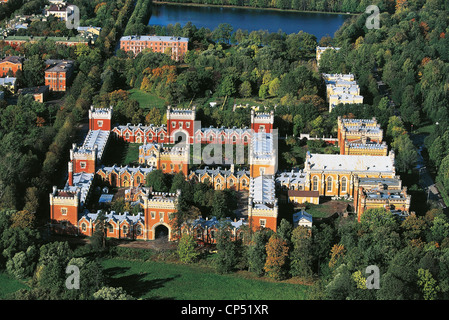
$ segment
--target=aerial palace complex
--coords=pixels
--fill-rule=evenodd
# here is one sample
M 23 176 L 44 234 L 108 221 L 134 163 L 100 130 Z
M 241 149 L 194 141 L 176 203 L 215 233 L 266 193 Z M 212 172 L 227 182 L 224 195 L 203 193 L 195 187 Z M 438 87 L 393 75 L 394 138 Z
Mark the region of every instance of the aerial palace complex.
M 369 119 L 353 119 L 339 117 L 337 138 L 328 139 L 327 143 L 338 144 L 340 154 L 321 154 L 307 152 L 303 169 L 280 172 L 277 165 L 277 131 L 274 127 L 274 112 L 257 112 L 251 107 L 251 126 L 242 128 L 202 127 L 201 122 L 196 120 L 196 107 L 181 109 L 168 106 L 166 112 L 167 123 L 163 125 L 112 124 L 113 108 L 96 108 L 92 106 L 89 111 L 89 129 L 82 145 L 72 144 L 66 184 L 61 190 L 54 186 L 50 196 L 50 216 L 52 229 L 55 233 L 92 236 L 100 211 L 91 210 L 102 198 L 113 199 L 108 188 L 118 188 L 124 200 L 140 207 L 138 213 L 106 211 L 108 238 L 154 240 L 160 229 L 166 231 L 169 240 L 175 240 L 179 234 L 173 223 L 181 190 L 174 193 L 157 192 L 145 186 L 150 172 L 160 170 L 165 174 L 182 173 L 187 181 L 210 183 L 215 190 L 230 189 L 248 194 L 247 206 L 240 211 L 240 220 L 227 219 L 235 237 L 240 231 L 242 226 L 248 226 L 253 230 L 260 228 L 269 228 L 276 231 L 279 221 L 279 208 L 278 195 L 293 205 L 292 221 L 297 225 L 312 226 L 312 216 L 303 210 L 304 204 L 319 204 L 324 197 L 339 200 L 352 201 L 355 214 L 359 221 L 365 210 L 373 208 L 384 208 L 401 217 L 409 215 L 411 198 L 396 172 L 394 153 L 383 140 L 383 132 L 375 118 Z M 363 103 L 359 87 L 352 74 L 321 74 L 326 85 L 329 112 L 339 103 Z M 170 51 L 175 61 L 184 54 L 184 38 L 142 37 L 131 36 L 120 40 L 121 48 L 138 52 L 147 46 L 158 52 Z M 139 144 L 138 166 L 107 166 L 103 163 L 105 150 L 119 141 Z M 217 218 L 205 219 L 199 216 L 196 220 L 185 222 L 182 228 L 194 233 L 199 241 L 214 243 L 214 234 L 221 222 Z M 207 159 L 205 151 L 208 147 L 225 145 L 236 149 L 236 157 L 222 154 Z M 70 63 L 65 61 L 48 61 L 49 71 L 70 70 Z M 54 90 L 65 90 L 65 82 L 50 81 L 46 84 Z M 317 47 L 317 62 L 327 49 L 336 50 L 340 48 Z M 100 199 L 91 195 L 103 186 Z M 13 64 L 2 70 L 14 68 Z
M 172 223 L 180 192 L 172 193 L 156 192 L 145 186 L 148 173 L 157 168 L 168 174 L 182 172 L 191 182 L 207 182 L 212 184 L 216 190 L 231 189 L 248 193 L 247 214 L 237 221 L 228 219 L 235 236 L 244 224 L 253 229 L 264 228 L 277 229 L 279 210 L 277 191 L 285 193 L 289 202 L 296 204 L 311 203 L 319 204 L 321 197 L 341 198 L 352 201 L 359 220 L 364 211 L 371 208 L 383 207 L 401 216 L 410 215 L 410 197 L 395 170 L 393 150 L 389 152 L 383 138 L 382 130 L 375 119 L 338 119 L 338 142 L 341 154 L 323 154 L 307 153 L 303 169 L 281 172 L 277 171 L 277 135 L 274 126 L 274 112 L 251 112 L 251 128 L 202 128 L 196 118 L 195 106 L 189 109 L 167 108 L 167 124 L 159 126 L 151 125 L 112 125 L 113 108 L 90 108 L 89 115 L 89 130 L 82 145 L 73 144 L 70 153 L 67 182 L 61 190 L 55 186 L 50 194 L 50 214 L 52 229 L 55 233 L 92 236 L 99 212 L 90 212 L 88 203 L 93 200 L 92 194 L 95 187 L 99 185 L 125 189 L 124 200 L 139 204 L 141 211 L 137 214 L 126 212 L 107 212 L 107 237 L 123 239 L 155 240 L 158 229 L 166 228 L 169 240 L 175 240 L 178 233 Z M 191 162 L 191 149 L 217 143 L 248 147 L 248 168 L 236 170 L 234 163 L 202 167 L 189 170 Z M 141 144 L 139 148 L 138 166 L 106 166 L 101 163 L 107 147 L 119 140 Z M 204 242 L 214 242 L 214 233 L 220 222 L 216 218 L 208 219 L 199 217 L 185 226 Z M 311 216 L 302 210 L 293 214 L 293 220 L 311 227 L 312 222 Z

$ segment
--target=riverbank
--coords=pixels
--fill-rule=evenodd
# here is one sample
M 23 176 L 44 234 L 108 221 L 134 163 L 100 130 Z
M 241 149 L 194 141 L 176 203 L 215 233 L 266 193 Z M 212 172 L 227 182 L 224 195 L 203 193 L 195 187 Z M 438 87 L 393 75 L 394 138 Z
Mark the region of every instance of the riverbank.
M 342 15 L 355 16 L 361 13 L 339 12 L 315 11 L 300 10 L 290 9 L 266 8 L 260 8 L 247 6 L 225 5 L 204 4 L 192 3 L 183 3 L 164 1 L 155 1 L 153 0 L 153 4 L 158 5 L 184 6 L 199 7 L 203 7 L 226 8 L 234 8 L 239 9 L 258 10 L 271 11 L 282 12 L 304 13 L 327 14 L 331 14 Z

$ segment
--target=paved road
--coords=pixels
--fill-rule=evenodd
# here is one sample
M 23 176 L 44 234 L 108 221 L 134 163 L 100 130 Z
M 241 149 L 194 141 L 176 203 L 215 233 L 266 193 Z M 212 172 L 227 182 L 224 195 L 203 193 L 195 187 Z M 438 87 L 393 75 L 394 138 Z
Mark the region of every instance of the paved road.
M 411 137 L 414 144 L 417 148 L 418 156 L 416 167 L 419 171 L 419 183 L 421 187 L 427 191 L 429 200 L 437 201 L 442 208 L 447 208 L 437 188 L 433 179 L 427 169 L 425 161 L 421 154 L 423 148 L 425 135 L 419 134 L 421 135 L 412 134 Z

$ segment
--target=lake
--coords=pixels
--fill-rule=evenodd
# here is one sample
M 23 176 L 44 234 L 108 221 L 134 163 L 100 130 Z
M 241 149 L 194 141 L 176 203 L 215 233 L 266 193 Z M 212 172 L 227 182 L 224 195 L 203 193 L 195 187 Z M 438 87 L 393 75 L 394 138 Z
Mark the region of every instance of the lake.
M 259 30 L 267 30 L 270 32 L 276 32 L 280 29 L 287 34 L 293 33 L 297 33 L 301 30 L 316 36 L 318 40 L 328 35 L 333 37 L 335 33 L 350 15 L 338 14 L 292 12 L 269 10 L 220 7 L 192 6 L 173 5 L 153 4 L 153 12 L 148 24 L 165 26 L 169 24 L 174 24 L 178 22 L 183 26 L 190 21 L 198 28 L 204 27 L 213 30 L 221 23 L 228 23 L 233 26 L 234 30 L 241 29 L 250 31 Z

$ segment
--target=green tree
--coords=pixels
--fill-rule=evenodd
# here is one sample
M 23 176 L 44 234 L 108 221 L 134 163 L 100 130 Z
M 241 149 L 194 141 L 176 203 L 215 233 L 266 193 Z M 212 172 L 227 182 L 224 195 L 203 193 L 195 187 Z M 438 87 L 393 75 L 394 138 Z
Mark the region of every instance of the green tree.
M 27 250 L 16 253 L 12 259 L 8 260 L 6 266 L 6 270 L 12 275 L 18 279 L 24 279 L 30 277 L 34 271 L 36 266 L 36 261 L 38 254 L 38 252 L 35 246 L 30 246 Z
M 418 281 L 417 283 L 421 288 L 424 299 L 425 300 L 435 300 L 440 290 L 439 285 L 438 287 L 437 282 L 433 277 L 429 270 L 420 268 L 419 270 L 418 268 Z
M 45 64 L 43 60 L 40 56 L 36 54 L 37 55 L 33 55 L 26 60 L 23 65 L 23 76 L 24 82 L 27 87 L 31 87 L 43 85 L 44 83 L 45 68 Z
M 229 225 L 225 223 L 220 227 L 218 232 L 216 248 L 217 248 L 216 266 L 218 273 L 228 273 L 233 271 L 237 265 L 239 261 L 236 242 L 232 240 L 231 230 Z
M 293 246 L 293 248 L 290 254 L 290 271 L 292 276 L 297 276 L 302 277 L 307 279 L 311 277 L 313 273 L 312 268 L 313 259 L 312 250 L 312 242 L 310 228 L 299 226 L 292 230 L 292 235 L 291 239 Z
M 252 93 L 252 88 L 251 83 L 247 80 L 243 82 L 242 83 L 239 88 L 239 94 L 242 96 L 240 97 L 246 98 L 250 97 Z
M 265 273 L 264 268 L 267 255 L 266 252 L 266 244 L 268 240 L 273 232 L 269 229 L 262 229 L 257 231 L 252 235 L 252 239 L 248 249 L 248 258 L 249 270 L 255 273 L 256 275 L 261 276 Z
M 179 241 L 177 248 L 177 253 L 181 262 L 186 263 L 190 263 L 194 261 L 199 255 L 199 254 L 196 250 L 196 248 L 197 244 L 193 235 L 185 233 L 183 233 Z
M 146 180 L 146 187 L 149 187 L 153 189 L 153 191 L 158 192 L 168 192 L 169 190 L 168 178 L 164 174 L 161 169 L 156 169 L 158 170 L 153 170 L 147 175 Z

